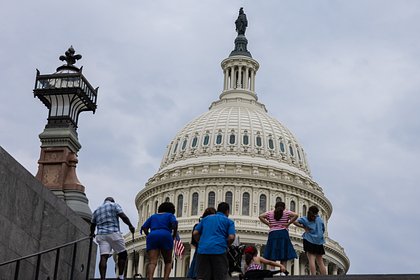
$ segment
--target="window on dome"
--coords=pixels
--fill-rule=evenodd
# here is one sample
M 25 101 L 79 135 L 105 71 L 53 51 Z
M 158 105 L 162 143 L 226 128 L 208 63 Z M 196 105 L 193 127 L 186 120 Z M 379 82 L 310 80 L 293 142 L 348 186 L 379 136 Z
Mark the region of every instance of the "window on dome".
M 154 213 L 157 213 L 158 211 L 158 201 L 155 201 L 154 209 Z
M 247 192 L 246 191 L 243 195 L 242 200 L 242 215 L 249 216 L 250 212 L 250 194 Z
M 267 209 L 267 196 L 265 194 L 261 194 L 260 197 L 259 214 L 265 213 Z
M 233 196 L 232 192 L 228 191 L 227 193 L 226 191 L 225 198 L 225 202 L 229 204 L 230 212 L 231 213 L 233 213 L 233 208 L 232 204 L 233 200 Z
M 218 134 L 216 138 L 216 144 L 219 145 L 222 143 L 222 134 Z
M 294 151 L 292 146 L 290 144 L 289 148 L 290 154 L 293 158 L 294 156 Z
M 285 153 L 285 147 L 283 142 L 281 140 L 280 145 L 280 149 L 282 153 Z
M 177 142 L 174 147 L 173 153 L 176 153 L 178 146 L 178 142 Z
M 301 159 L 301 157 L 299 149 L 297 149 L 297 154 L 300 161 Z
M 249 145 L 249 136 L 245 134 L 244 136 L 243 134 L 243 144 L 245 145 Z
M 268 141 L 269 148 L 273 150 L 274 148 L 274 143 L 273 139 L 270 138 Z
M 306 216 L 307 214 L 307 206 L 305 205 L 303 205 L 302 210 L 302 216 Z
M 206 146 L 209 144 L 209 135 L 205 135 L 203 142 L 203 145 Z
M 165 202 L 170 202 L 170 198 L 168 197 L 166 197 L 165 200 Z
M 234 144 L 235 144 L 236 139 L 235 134 L 231 134 L 229 138 L 229 144 L 233 145 Z
M 276 197 L 276 204 L 278 202 L 282 202 L 282 201 L 281 197 Z
M 191 215 L 193 215 L 191 216 L 198 215 L 198 193 L 196 192 L 194 192 L 192 196 Z
M 198 140 L 197 136 L 195 136 L 192 141 L 192 146 L 194 149 L 197 145 Z
M 209 191 L 208 198 L 208 207 L 215 207 L 215 192 L 211 191 L 210 193 Z
M 292 200 L 290 203 L 290 210 L 294 212 L 296 211 L 296 205 L 295 201 Z
M 261 136 L 257 136 L 256 139 L 256 145 L 259 147 L 263 146 L 262 145 L 262 141 Z
M 185 150 L 185 149 L 187 145 L 187 139 L 184 139 L 181 149 L 184 150 Z
M 177 217 L 182 217 L 183 201 L 183 196 L 181 193 L 178 197 L 177 202 L 177 213 L 176 211 Z

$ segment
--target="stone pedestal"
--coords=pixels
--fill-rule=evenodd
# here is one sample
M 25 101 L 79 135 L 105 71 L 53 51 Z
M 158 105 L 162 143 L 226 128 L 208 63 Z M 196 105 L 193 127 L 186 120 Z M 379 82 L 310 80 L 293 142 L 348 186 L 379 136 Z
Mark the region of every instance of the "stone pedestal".
M 90 221 L 92 213 L 88 205 L 88 200 L 85 194 L 85 187 L 80 183 L 76 173 L 76 166 L 78 162 L 77 153 L 81 146 L 77 138 L 77 134 L 73 129 L 68 127 L 62 128 L 47 128 L 39 136 L 42 143 L 38 169 L 36 178 L 40 181 L 58 197 L 64 200 L 68 206 L 86 220 Z

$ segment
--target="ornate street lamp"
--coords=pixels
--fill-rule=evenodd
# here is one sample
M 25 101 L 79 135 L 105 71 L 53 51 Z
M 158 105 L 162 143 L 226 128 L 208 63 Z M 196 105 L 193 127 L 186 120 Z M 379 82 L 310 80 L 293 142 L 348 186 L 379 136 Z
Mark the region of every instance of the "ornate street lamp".
M 48 121 L 43 132 L 39 135 L 41 142 L 41 153 L 39 162 L 38 172 L 36 176 L 46 187 L 52 191 L 59 197 L 65 200 L 68 205 L 81 216 L 87 220 L 90 220 L 91 213 L 85 193 L 85 188 L 79 181 L 76 174 L 77 154 L 81 147 L 78 139 L 77 130 L 79 114 L 84 111 L 90 111 L 95 112 L 97 98 L 98 88 L 94 89 L 81 72 L 83 67 L 79 68 L 73 65 L 83 56 L 76 54 L 72 46 L 59 59 L 67 63 L 57 68 L 56 72 L 52 74 L 45 74 L 41 75 L 38 69 L 36 79 L 34 91 L 34 96 L 40 99 L 49 110 Z

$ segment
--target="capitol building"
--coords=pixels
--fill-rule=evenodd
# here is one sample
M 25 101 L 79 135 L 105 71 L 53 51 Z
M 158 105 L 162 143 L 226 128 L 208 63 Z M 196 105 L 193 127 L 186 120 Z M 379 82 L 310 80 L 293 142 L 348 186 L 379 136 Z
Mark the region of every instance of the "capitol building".
M 246 35 L 238 32 L 234 49 L 227 58 L 221 62 L 223 77 L 221 81 L 223 88 L 219 98 L 211 104 L 209 110 L 191 121 L 179 130 L 167 147 L 157 173 L 150 178 L 143 189 L 136 195 L 135 202 L 138 212 L 139 227 L 152 214 L 156 212 L 159 204 L 166 201 L 174 203 L 179 224 L 179 233 L 185 247 L 184 257 L 175 259 L 171 276 L 182 277 L 186 275 L 195 249 L 190 245 L 192 228 L 207 207 L 217 207 L 218 203 L 225 201 L 230 205 L 231 213 L 229 218 L 233 219 L 241 244 L 254 244 L 262 256 L 268 235 L 268 227 L 259 221 L 258 217 L 261 213 L 274 209 L 275 202 L 280 201 L 286 202 L 286 207 L 302 216 L 306 215 L 308 207 L 315 204 L 320 210 L 320 214 L 326 225 L 326 239 L 324 260 L 329 275 L 345 274 L 349 270 L 350 262 L 340 244 L 329 237 L 328 221 L 332 213 L 332 205 L 311 175 L 308 159 L 304 149 L 292 132 L 280 122 L 270 115 L 266 107 L 260 100 L 256 90 L 256 75 L 260 65 L 248 52 Z M 147 263 L 146 238 L 137 231 L 133 241 L 130 234 L 125 237 L 129 256 L 127 270 L 127 278 L 139 273 L 145 277 Z M 289 229 L 291 240 L 299 257 L 288 262 L 288 270 L 293 275 L 309 275 L 309 267 L 307 258 L 303 250 L 302 237 L 303 230 L 292 225 Z M 155 273 L 157 277 L 163 276 L 163 260 L 159 260 Z

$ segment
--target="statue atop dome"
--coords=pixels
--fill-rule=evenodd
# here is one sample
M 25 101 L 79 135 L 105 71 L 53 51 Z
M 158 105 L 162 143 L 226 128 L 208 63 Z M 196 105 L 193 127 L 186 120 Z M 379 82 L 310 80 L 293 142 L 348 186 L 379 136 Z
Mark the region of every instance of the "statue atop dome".
M 236 32 L 237 30 L 238 35 L 245 35 L 246 28 L 248 24 L 247 18 L 246 15 L 243 10 L 243 7 L 241 7 L 239 11 L 239 14 L 237 19 L 235 22 L 236 28 Z
M 248 23 L 246 15 L 244 12 L 242 6 L 239 10 L 239 14 L 237 19 L 235 22 L 236 30 L 238 34 L 235 40 L 235 47 L 233 51 L 231 52 L 230 57 L 239 55 L 251 57 L 252 58 L 251 54 L 247 49 L 247 45 L 248 41 L 245 36 L 245 32 L 248 25 Z

